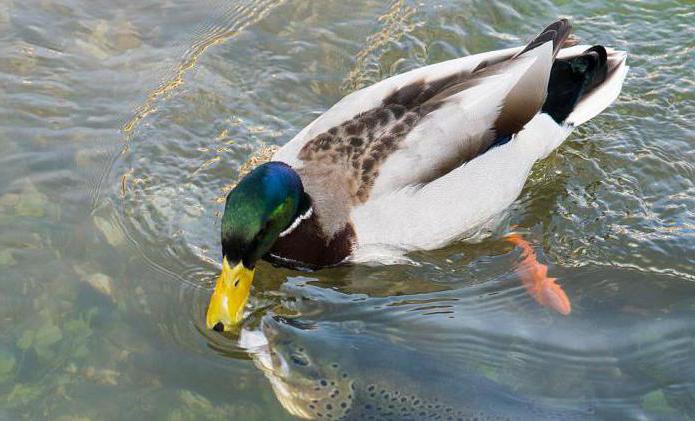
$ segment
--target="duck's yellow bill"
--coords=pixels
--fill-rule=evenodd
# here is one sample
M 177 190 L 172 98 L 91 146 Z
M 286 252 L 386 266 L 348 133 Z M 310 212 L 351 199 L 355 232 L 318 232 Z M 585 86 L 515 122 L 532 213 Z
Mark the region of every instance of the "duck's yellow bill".
M 225 257 L 222 264 L 222 271 L 218 279 L 208 307 L 206 319 L 206 325 L 208 329 L 223 330 L 228 330 L 241 321 L 245 305 L 248 299 L 255 269 L 247 269 L 241 262 L 232 268 Z

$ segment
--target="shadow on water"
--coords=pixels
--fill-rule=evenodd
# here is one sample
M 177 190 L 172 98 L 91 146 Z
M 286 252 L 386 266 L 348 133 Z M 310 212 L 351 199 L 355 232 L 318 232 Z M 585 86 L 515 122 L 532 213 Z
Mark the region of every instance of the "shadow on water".
M 352 0 L 343 2 L 277 0 L 148 2 L 57 0 L 7 1 L 0 5 L 0 265 L 0 418 L 103 419 L 294 419 L 291 414 L 317 418 L 387 419 L 390 415 L 534 418 L 679 419 L 695 417 L 694 239 L 695 175 L 691 122 L 695 116 L 690 70 L 689 3 L 671 2 L 428 2 Z M 527 36 L 560 14 L 572 17 L 579 37 L 629 50 L 631 71 L 617 105 L 575 133 L 558 151 L 535 167 L 524 192 L 490 235 L 432 252 L 414 253 L 395 265 L 346 266 L 306 274 L 259 264 L 249 316 L 236 334 L 225 336 L 203 329 L 205 306 L 217 269 L 220 200 L 253 155 L 281 145 L 343 95 L 398 72 L 463 55 L 522 44 Z M 512 269 L 522 256 L 501 238 L 511 225 L 519 225 L 572 301 L 572 314 L 566 318 L 538 306 L 527 294 Z

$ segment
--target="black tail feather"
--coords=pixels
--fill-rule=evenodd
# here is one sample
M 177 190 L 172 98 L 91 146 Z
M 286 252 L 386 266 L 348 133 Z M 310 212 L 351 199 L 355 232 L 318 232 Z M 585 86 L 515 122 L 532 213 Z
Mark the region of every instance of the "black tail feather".
M 562 123 L 570 114 L 581 97 L 602 83 L 606 78 L 608 70 L 607 53 L 604 47 L 596 45 L 590 48 L 580 55 L 564 59 L 556 59 L 553 64 L 549 80 L 547 97 L 541 111 L 547 113 L 558 123 Z
M 554 22 L 547 27 L 537 36 L 531 41 L 527 45 L 517 56 L 521 55 L 528 51 L 532 50 L 541 45 L 549 41 L 553 40 L 553 55 L 554 57 L 570 35 L 571 29 L 571 25 L 568 19 L 563 18 Z

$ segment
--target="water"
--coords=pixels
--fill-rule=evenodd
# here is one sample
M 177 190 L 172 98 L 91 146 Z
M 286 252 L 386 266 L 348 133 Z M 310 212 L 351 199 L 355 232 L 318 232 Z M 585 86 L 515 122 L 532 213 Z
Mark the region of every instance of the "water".
M 671 1 L 635 2 L 492 2 L 270 1 L 167 1 L 3 0 L 0 4 L 0 326 L 0 419 L 294 419 L 273 377 L 288 382 L 287 396 L 298 398 L 314 374 L 301 369 L 305 357 L 322 373 L 338 363 L 356 384 L 365 384 L 377 374 L 388 390 L 453 401 L 476 408 L 465 395 L 477 384 L 490 385 L 477 408 L 503 408 L 507 394 L 543 407 L 580 411 L 589 406 L 593 417 L 620 419 L 695 419 L 695 182 L 693 65 L 692 3 Z M 260 264 L 251 303 L 254 309 L 240 337 L 257 340 L 276 324 L 269 346 L 204 331 L 204 313 L 219 258 L 219 202 L 249 157 L 286 141 L 346 93 L 395 73 L 458 56 L 519 45 L 560 14 L 572 18 L 579 39 L 628 50 L 631 69 L 617 104 L 580 129 L 554 154 L 536 165 L 522 195 L 505 215 L 499 232 L 518 224 L 572 301 L 573 313 L 566 318 L 540 307 L 528 296 L 512 269 L 521 255 L 498 235 L 474 244 L 460 243 L 435 252 L 409 254 L 410 263 L 387 266 L 353 266 L 303 274 Z M 284 368 L 268 363 L 268 355 L 283 356 L 289 339 L 308 354 Z M 461 390 L 437 389 L 453 380 Z

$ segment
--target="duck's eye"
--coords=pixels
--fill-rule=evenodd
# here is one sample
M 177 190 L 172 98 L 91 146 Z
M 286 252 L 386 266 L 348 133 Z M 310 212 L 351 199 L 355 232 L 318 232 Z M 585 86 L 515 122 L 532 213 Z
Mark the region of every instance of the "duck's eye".
M 290 360 L 296 365 L 301 366 L 308 366 L 309 362 L 305 355 L 294 353 L 290 356 Z
M 263 225 L 263 226 L 256 234 L 253 238 L 252 242 L 250 243 L 249 250 L 253 250 L 262 242 L 263 238 L 267 232 L 269 223 L 267 223 Z
M 268 230 L 269 226 L 270 223 L 268 222 L 263 225 L 263 226 L 258 232 L 255 237 L 255 241 L 257 242 L 261 241 L 266 234 Z

